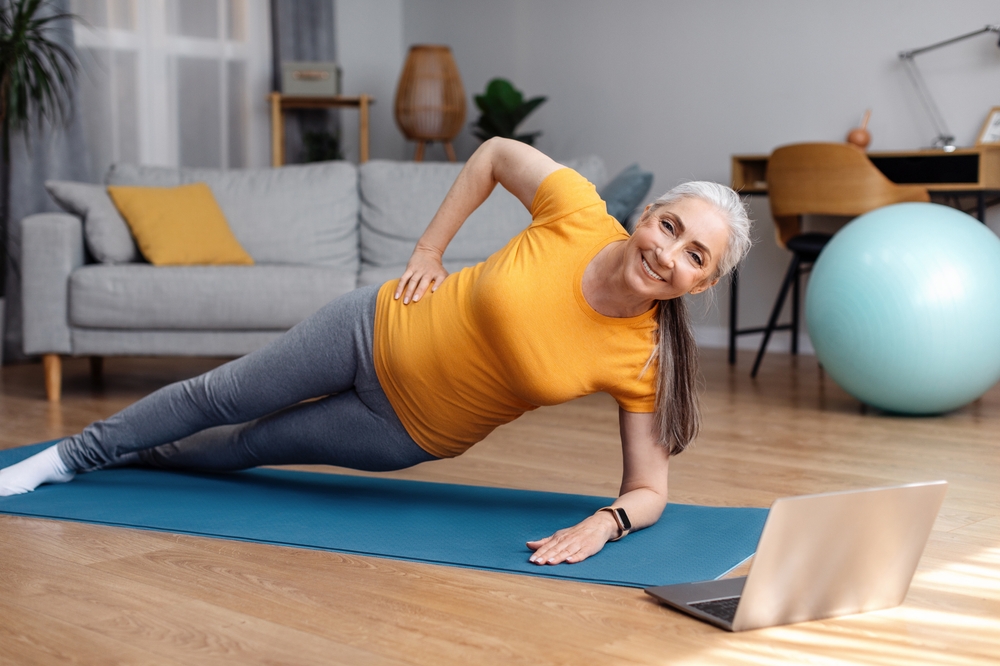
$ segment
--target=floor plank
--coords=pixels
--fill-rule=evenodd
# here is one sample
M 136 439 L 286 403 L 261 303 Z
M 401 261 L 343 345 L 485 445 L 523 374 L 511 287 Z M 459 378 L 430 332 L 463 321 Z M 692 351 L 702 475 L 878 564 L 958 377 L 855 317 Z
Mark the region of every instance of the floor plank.
M 949 480 L 949 492 L 905 603 L 899 609 L 733 635 L 667 610 L 637 590 L 246 543 L 0 515 L 0 663 L 272 663 L 509 664 L 619 663 L 624 664 L 983 664 L 1000 662 L 1000 411 L 1000 387 L 956 413 L 930 418 L 902 418 L 864 409 L 829 380 L 810 357 L 767 356 L 758 380 L 749 379 L 749 357 L 730 369 L 719 350 L 703 353 L 705 426 L 698 443 L 671 463 L 671 500 L 733 506 L 765 506 L 779 496 L 941 478 Z M 621 467 L 615 404 L 600 394 L 557 407 L 540 409 L 497 431 L 462 457 L 392 474 L 400 478 L 603 495 L 616 493 Z M 108 415 L 165 384 L 210 369 L 221 361 L 209 359 L 106 359 L 103 385 L 91 386 L 87 359 L 68 359 L 61 405 L 46 403 L 40 366 L 9 366 L 0 371 L 0 449 L 62 437 Z

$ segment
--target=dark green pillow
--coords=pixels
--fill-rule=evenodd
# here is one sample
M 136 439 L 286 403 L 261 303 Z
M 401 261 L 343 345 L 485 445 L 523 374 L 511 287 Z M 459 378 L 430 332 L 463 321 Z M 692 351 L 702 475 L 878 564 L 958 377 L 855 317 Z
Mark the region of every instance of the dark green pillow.
M 650 190 L 654 177 L 652 173 L 641 169 L 637 164 L 633 164 L 621 172 L 601 188 L 598 193 L 607 205 L 607 212 L 624 226 L 630 216 L 642 203 Z

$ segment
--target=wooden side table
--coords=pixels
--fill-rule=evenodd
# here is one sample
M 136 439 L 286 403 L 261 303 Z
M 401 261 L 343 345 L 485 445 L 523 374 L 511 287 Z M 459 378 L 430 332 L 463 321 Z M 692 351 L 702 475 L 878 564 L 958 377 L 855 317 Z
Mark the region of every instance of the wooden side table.
M 292 109 L 358 108 L 359 112 L 359 161 L 363 163 L 369 159 L 369 105 L 374 103 L 375 99 L 369 95 L 320 97 L 286 96 L 273 91 L 269 96 L 271 120 L 272 158 L 272 166 L 277 168 L 285 164 L 284 110 Z

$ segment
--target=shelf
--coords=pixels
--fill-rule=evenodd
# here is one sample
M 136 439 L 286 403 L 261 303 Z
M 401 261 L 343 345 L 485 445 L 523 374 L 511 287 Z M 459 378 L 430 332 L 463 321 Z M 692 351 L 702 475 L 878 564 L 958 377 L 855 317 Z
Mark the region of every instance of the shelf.
M 322 97 L 304 96 L 286 96 L 273 91 L 268 97 L 271 117 L 272 151 L 272 167 L 280 167 L 285 163 L 284 111 L 294 109 L 359 108 L 359 161 L 363 163 L 369 160 L 369 106 L 376 101 L 373 97 L 363 94 L 359 96 L 326 96 Z

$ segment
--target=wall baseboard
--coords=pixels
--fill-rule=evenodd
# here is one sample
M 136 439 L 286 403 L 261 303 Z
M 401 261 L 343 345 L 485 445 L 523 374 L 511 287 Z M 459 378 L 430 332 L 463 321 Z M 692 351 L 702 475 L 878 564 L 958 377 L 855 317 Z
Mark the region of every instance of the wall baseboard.
M 728 348 L 728 328 L 720 326 L 693 326 L 695 339 L 699 347 L 710 348 Z M 788 332 L 780 331 L 772 335 L 768 349 L 768 353 L 790 353 L 790 336 Z M 737 340 L 737 348 L 741 350 L 758 350 L 762 338 L 762 334 L 738 336 Z M 800 331 L 799 338 L 799 353 L 806 355 L 815 355 L 815 351 L 807 334 Z

